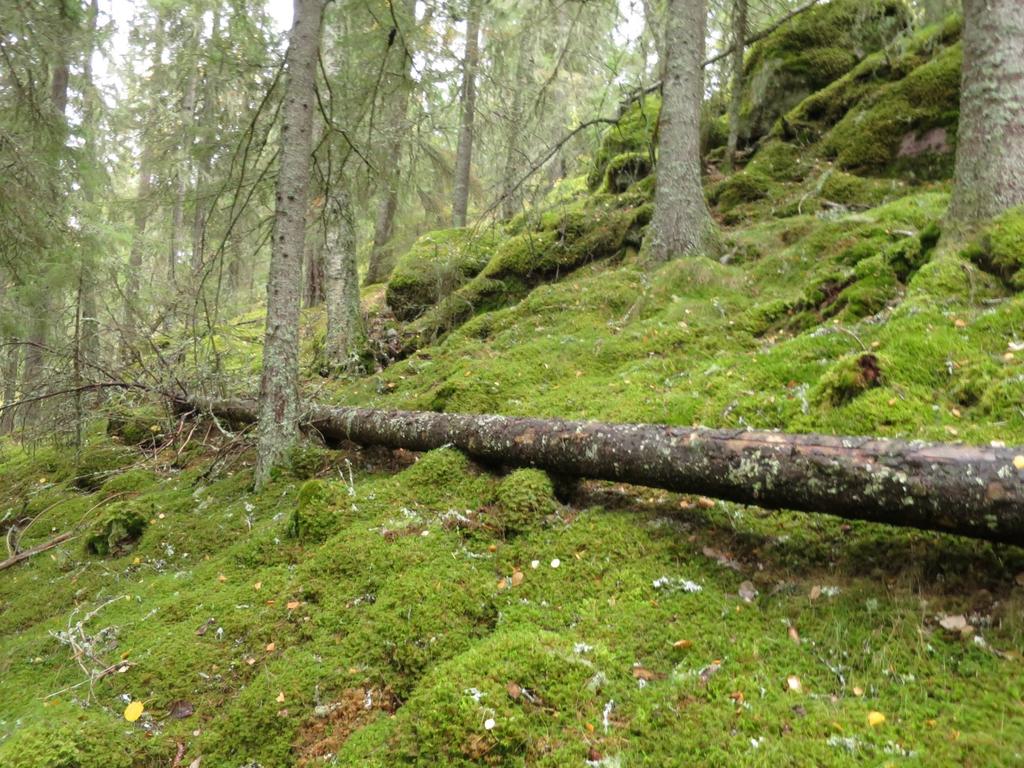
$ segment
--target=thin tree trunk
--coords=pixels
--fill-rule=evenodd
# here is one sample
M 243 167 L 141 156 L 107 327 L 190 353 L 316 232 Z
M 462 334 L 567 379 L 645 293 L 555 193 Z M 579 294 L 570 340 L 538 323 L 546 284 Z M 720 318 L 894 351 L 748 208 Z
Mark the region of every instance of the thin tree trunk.
M 469 0 L 466 33 L 466 45 L 462 76 L 461 99 L 461 117 L 456 158 L 452 213 L 452 222 L 455 227 L 466 227 L 472 160 L 472 148 L 474 137 L 474 124 L 476 93 L 476 70 L 478 65 L 479 53 L 480 0 Z
M 504 219 L 509 220 L 518 213 L 521 207 L 520 187 L 516 184 L 521 167 L 528 159 L 522 147 L 525 120 L 523 100 L 529 81 L 529 73 L 533 50 L 533 44 L 536 38 L 531 28 L 520 29 L 517 44 L 517 53 L 513 76 L 513 89 L 509 106 L 509 116 L 506 132 L 506 153 L 502 184 L 502 214 Z
M 22 353 L 22 347 L 14 337 L 6 339 L 6 348 L 4 354 L 3 379 L 3 406 L 9 406 L 17 400 L 18 377 Z M 0 415 L 0 434 L 8 434 L 13 431 L 15 424 L 15 408 L 6 407 Z
M 973 226 L 1013 206 L 1024 203 L 1024 57 L 1024 6 L 1020 0 L 964 0 L 963 60 L 959 123 L 954 188 L 946 221 L 954 238 L 968 234 Z
M 361 333 L 361 321 L 356 254 L 354 219 L 348 191 L 341 191 L 331 205 L 332 210 L 327 223 L 326 247 L 324 253 L 324 283 L 327 318 L 327 327 L 325 343 L 325 359 L 328 369 L 337 370 L 346 368 L 357 350 Z
M 669 0 L 667 12 L 665 77 L 659 127 L 658 174 L 653 218 L 644 245 L 648 258 L 655 262 L 662 262 L 674 257 L 703 251 L 713 242 L 714 226 L 704 198 L 700 164 L 700 117 L 703 92 L 703 63 L 707 14 L 705 0 Z
M 286 79 L 282 112 L 280 168 L 278 173 L 272 247 L 267 293 L 267 314 L 260 393 L 260 413 L 255 484 L 259 489 L 269 481 L 271 469 L 281 461 L 296 437 L 298 412 L 298 334 L 303 250 L 305 242 L 308 190 L 311 167 L 311 144 L 315 98 L 315 78 L 323 11 L 323 0 L 294 0 L 294 19 L 285 60 Z
M 100 339 L 98 310 L 95 253 L 83 253 L 80 269 L 79 285 L 81 306 L 81 324 L 80 345 L 76 352 L 85 368 L 98 363 L 100 352 Z M 91 171 L 93 175 L 99 174 L 99 161 L 97 147 L 97 101 L 92 69 L 92 56 L 95 48 L 98 16 L 98 0 L 91 0 L 88 15 L 88 32 L 90 43 L 83 56 L 83 122 L 86 132 L 85 145 L 88 162 L 92 165 Z M 83 183 L 84 196 L 90 207 L 94 201 L 95 184 L 88 180 Z
M 642 424 L 617 424 L 496 416 L 394 411 L 309 405 L 308 426 L 334 445 L 346 441 L 419 451 L 451 445 L 480 460 L 514 466 L 536 466 L 564 475 L 622 482 L 714 497 L 768 508 L 827 513 L 843 517 L 932 530 L 1022 545 L 1024 536 L 1024 448 L 979 447 L 856 437 L 733 430 L 695 429 Z M 229 400 L 179 403 L 181 410 L 199 409 L 237 424 L 253 423 L 257 410 L 251 401 Z
M 744 43 L 748 30 L 748 0 L 733 0 L 732 28 L 733 50 L 731 56 L 732 68 L 730 86 L 731 90 L 728 114 L 729 130 L 725 160 L 725 171 L 730 172 L 734 169 L 740 129 L 741 93 L 743 85 Z
M 207 212 L 202 196 L 212 175 L 212 157 L 214 149 L 214 140 L 199 141 L 196 151 L 197 159 L 197 177 L 193 223 L 191 268 L 194 275 L 201 267 L 204 260 L 206 220 Z M 220 54 L 221 39 L 220 26 L 220 5 L 215 5 L 213 12 L 210 47 L 217 59 L 217 72 L 213 73 L 209 67 L 205 73 L 202 104 L 201 121 L 203 128 L 210 135 L 216 135 L 215 108 L 218 96 L 218 86 L 223 67 L 223 58 Z
M 151 152 L 145 138 L 140 160 L 139 173 L 134 211 L 134 224 L 132 241 L 129 253 L 128 266 L 124 295 L 124 303 L 122 319 L 122 334 L 123 343 L 121 351 L 122 362 L 131 361 L 137 337 L 137 326 L 141 324 L 137 312 L 143 263 L 144 242 L 150 211 L 150 198 L 152 182 L 151 171 Z
M 401 176 L 401 156 L 405 143 L 408 108 L 412 86 L 413 51 L 407 30 L 402 36 L 398 50 L 401 60 L 400 69 L 401 75 L 390 92 L 386 109 L 388 123 L 382 163 L 383 177 L 383 188 L 378 199 L 373 240 L 364 282 L 368 285 L 379 283 L 387 279 L 393 266 L 393 250 L 391 244 L 398 205 Z M 411 29 L 415 20 L 415 0 L 405 0 L 402 6 L 403 18 L 409 20 Z
M 305 252 L 305 272 L 304 305 L 308 307 L 316 306 L 322 303 L 324 298 L 324 243 L 321 231 L 314 231 L 313 236 L 308 237 Z
M 172 289 L 176 282 L 177 264 L 183 261 L 182 247 L 184 240 L 184 210 L 190 173 L 190 159 L 193 137 L 195 104 L 198 81 L 198 71 L 195 67 L 196 62 L 191 61 L 192 71 L 189 77 L 183 97 L 179 116 L 182 126 L 181 142 L 176 172 L 175 199 L 173 208 L 168 258 L 168 286 Z M 195 253 L 188 262 L 194 265 Z

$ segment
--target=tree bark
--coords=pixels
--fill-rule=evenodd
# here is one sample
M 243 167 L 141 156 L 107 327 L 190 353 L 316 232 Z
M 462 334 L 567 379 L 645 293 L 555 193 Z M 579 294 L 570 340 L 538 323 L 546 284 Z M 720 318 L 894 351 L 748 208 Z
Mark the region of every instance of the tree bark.
M 677 256 L 702 252 L 713 242 L 714 226 L 704 198 L 700 164 L 700 117 L 703 92 L 703 66 L 707 14 L 705 0 L 669 0 L 667 12 L 665 76 L 659 126 L 659 151 L 654 215 L 644 245 L 647 257 L 653 262 L 662 262 Z
M 405 144 L 406 123 L 412 82 L 413 52 L 407 29 L 397 43 L 392 43 L 392 49 L 396 50 L 401 60 L 398 68 L 401 74 L 397 77 L 388 95 L 385 111 L 388 124 L 382 146 L 384 150 L 381 163 L 383 188 L 378 199 L 373 240 L 364 284 L 371 285 L 385 281 L 391 272 L 394 254 L 391 245 L 394 227 L 394 220 L 398 209 L 402 151 Z M 415 20 L 415 0 L 405 0 L 401 7 L 403 18 L 409 22 L 408 30 L 413 28 Z
M 519 212 L 522 205 L 521 197 L 519 193 L 520 185 L 516 184 L 518 172 L 522 165 L 529 160 L 522 146 L 523 140 L 523 130 L 526 123 L 523 102 L 524 94 L 528 87 L 530 67 L 533 56 L 533 49 L 536 37 L 531 29 L 526 28 L 519 30 L 513 77 L 512 91 L 509 105 L 506 132 L 505 162 L 502 183 L 502 217 L 507 221 Z M 531 20 L 527 17 L 525 26 Z
M 323 0 L 294 0 L 294 19 L 285 60 L 285 87 L 282 114 L 280 170 L 278 174 L 272 248 L 267 291 L 267 314 L 259 404 L 258 446 L 255 479 L 256 488 L 262 487 L 269 478 L 271 469 L 278 464 L 291 445 L 297 433 L 298 330 L 309 179 L 311 168 L 311 144 L 315 98 L 315 75 L 319 49 L 323 8 Z
M 747 33 L 748 0 L 733 0 L 732 27 L 733 49 L 731 56 L 731 77 L 730 86 L 731 90 L 728 116 L 729 130 L 724 167 L 727 172 L 731 172 L 734 167 L 740 130 L 741 94 L 743 83 L 744 43 Z
M 959 123 L 954 188 L 946 221 L 954 237 L 968 234 L 975 225 L 1013 206 L 1024 203 L 1024 54 L 1024 4 L 1017 0 L 964 0 L 963 60 Z
M 867 438 L 735 430 L 694 429 L 642 424 L 614 424 L 543 419 L 341 408 L 311 405 L 306 413 L 307 426 L 333 444 L 347 441 L 420 451 L 451 445 L 480 460 L 515 466 L 534 466 L 567 475 L 629 483 L 709 496 L 769 508 L 816 512 L 1024 545 L 1024 448 L 979 447 Z M 178 403 L 178 408 L 206 411 L 235 424 L 252 424 L 258 411 L 249 400 Z
M 358 347 L 361 321 L 356 254 L 354 219 L 348 192 L 342 190 L 331 204 L 324 256 L 324 281 L 327 324 L 325 343 L 325 361 L 329 369 L 338 370 L 347 367 Z
M 173 206 L 167 269 L 168 286 L 172 291 L 177 279 L 177 265 L 184 262 L 182 251 L 184 240 L 184 211 L 190 173 L 190 156 L 192 151 L 195 105 L 199 74 L 194 59 L 194 52 L 190 51 L 189 60 L 185 64 L 193 68 L 188 78 L 179 113 L 182 130 L 178 152 L 175 187 L 175 198 Z M 188 263 L 195 264 L 195 254 L 193 253 Z
M 474 136 L 474 119 L 476 95 L 476 70 L 478 65 L 479 53 L 480 0 L 469 0 L 466 32 L 466 46 L 463 64 L 461 95 L 461 116 L 456 157 L 452 212 L 452 223 L 454 227 L 466 227 L 470 181 L 472 162 L 472 148 Z
M 15 424 L 15 408 L 8 407 L 17 400 L 18 375 L 21 361 L 22 347 L 14 337 L 6 338 L 6 348 L 4 352 L 3 379 L 3 403 L 5 407 L 0 416 L 0 434 L 8 434 L 13 431 Z
M 128 269 L 125 286 L 121 336 L 123 340 L 121 352 L 122 362 L 129 362 L 137 335 L 136 326 L 140 324 L 137 312 L 142 269 L 145 233 L 147 229 L 151 203 L 150 198 L 152 182 L 151 169 L 151 151 L 144 136 L 139 168 L 139 176 L 134 207 L 134 227 L 128 262 Z

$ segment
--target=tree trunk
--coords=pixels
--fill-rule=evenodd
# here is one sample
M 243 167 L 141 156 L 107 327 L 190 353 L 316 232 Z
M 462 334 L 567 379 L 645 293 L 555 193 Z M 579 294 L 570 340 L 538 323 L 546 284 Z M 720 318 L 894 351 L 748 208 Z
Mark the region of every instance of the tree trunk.
M 88 368 L 97 363 L 100 355 L 100 336 L 97 295 L 96 262 L 95 253 L 84 253 L 79 283 L 81 292 L 81 346 L 79 351 L 84 365 Z M 99 175 L 100 163 L 96 144 L 97 130 L 97 98 L 92 69 L 92 56 L 96 46 L 98 14 L 98 0 L 90 0 L 88 16 L 88 32 L 90 44 L 85 50 L 82 63 L 84 84 L 83 93 L 83 122 L 86 133 L 85 144 L 87 159 L 91 166 L 92 175 Z M 94 201 L 95 183 L 86 179 L 83 183 L 84 197 L 91 207 Z
M 147 228 L 151 202 L 150 198 L 152 181 L 151 174 L 151 152 L 143 137 L 144 143 L 140 160 L 139 174 L 134 211 L 134 227 L 128 262 L 128 269 L 125 287 L 121 334 L 123 342 L 121 352 L 122 362 L 128 362 L 132 359 L 133 351 L 137 337 L 137 326 L 141 324 L 137 312 L 142 269 L 145 233 Z
M 324 357 L 327 367 L 332 370 L 339 370 L 347 367 L 358 348 L 358 343 L 361 332 L 361 320 L 356 257 L 354 219 L 349 197 L 346 191 L 342 191 L 331 204 L 324 256 L 324 279 L 327 326 Z
M 258 444 L 255 483 L 258 489 L 268 481 L 271 469 L 278 464 L 293 442 L 297 432 L 298 333 L 303 253 L 305 241 L 308 189 L 311 166 L 311 142 L 315 101 L 315 77 L 323 9 L 323 0 L 294 0 L 294 19 L 285 60 L 285 85 L 281 134 L 281 157 L 277 183 L 272 249 L 267 290 L 267 314 L 259 404 Z
M 305 268 L 304 305 L 308 307 L 317 306 L 323 302 L 324 280 L 324 244 L 321 232 L 314 232 L 314 236 L 308 238 L 305 253 Z
M 408 107 L 412 83 L 413 50 L 406 29 L 397 45 L 397 51 L 401 58 L 399 69 L 401 73 L 388 95 L 385 111 L 388 123 L 383 146 L 382 176 L 383 188 L 378 199 L 372 247 L 364 283 L 370 285 L 386 281 L 393 266 L 393 250 L 390 242 L 393 235 L 394 221 L 398 206 L 402 151 L 405 141 Z M 415 0 L 406 0 L 402 5 L 403 18 L 409 21 L 409 30 L 413 27 L 415 20 Z
M 215 107 L 218 96 L 218 88 L 223 69 L 224 58 L 216 53 L 218 64 L 216 74 L 207 67 L 203 84 L 202 107 L 200 121 L 206 134 L 198 143 L 196 149 L 197 176 L 192 234 L 191 270 L 194 276 L 201 268 L 205 257 L 206 211 L 206 203 L 203 197 L 212 175 L 212 157 L 215 150 L 217 132 Z M 221 20 L 219 4 L 214 6 L 212 18 L 210 46 L 213 51 L 219 52 L 222 38 L 220 30 Z
M 1024 448 L 978 447 L 866 438 L 735 430 L 690 429 L 656 425 L 589 422 L 312 406 L 308 410 L 308 426 L 333 444 L 345 441 L 422 451 L 451 445 L 480 460 L 515 466 L 535 466 L 566 475 L 630 483 L 707 496 L 774 509 L 823 512 L 851 519 L 862 519 L 1024 545 Z M 250 401 L 228 400 L 178 405 L 183 411 L 195 407 L 237 424 L 253 423 L 257 410 Z
M 700 119 L 703 85 L 704 40 L 707 14 L 704 0 L 669 0 L 667 9 L 665 77 L 663 87 L 663 101 L 659 124 L 659 150 L 654 214 L 644 245 L 648 258 L 655 262 L 662 262 L 677 256 L 702 252 L 712 243 L 714 228 L 704 197 L 700 164 Z
M 1013 206 L 1024 203 L 1024 57 L 1024 4 L 1017 0 L 964 0 L 963 60 L 959 123 L 954 188 L 946 221 L 954 238 L 969 234 L 973 226 Z
M 190 53 L 192 71 L 188 79 L 179 114 L 182 129 L 176 173 L 175 198 L 172 214 L 167 273 L 168 286 L 172 291 L 175 284 L 178 263 L 183 263 L 182 246 L 184 242 L 184 211 L 190 171 L 195 104 L 198 81 L 198 71 L 194 57 Z M 194 253 L 189 263 L 194 263 Z
M 523 164 L 529 160 L 522 147 L 525 118 L 523 104 L 524 94 L 528 86 L 535 36 L 532 30 L 523 28 L 519 31 L 516 58 L 513 75 L 513 90 L 508 108 L 509 114 L 506 129 L 506 152 L 503 176 L 502 205 L 502 215 L 505 220 L 509 220 L 519 212 L 522 205 L 520 191 L 517 186 L 518 178 Z
M 3 379 L 3 406 L 9 406 L 16 401 L 17 397 L 18 376 L 22 352 L 22 347 L 14 337 L 6 339 L 6 348 L 4 352 Z M 0 415 L 0 434 L 8 434 L 13 431 L 15 424 L 15 408 L 6 407 Z
M 748 0 L 733 0 L 732 29 L 733 50 L 731 56 L 732 68 L 730 86 L 731 90 L 728 116 L 729 130 L 724 167 L 727 172 L 731 172 L 734 167 L 740 130 L 741 94 L 743 83 L 743 69 L 745 45 L 748 23 Z
M 472 148 L 474 136 L 474 119 L 476 95 L 476 70 L 478 65 L 479 53 L 480 0 L 469 0 L 464 61 L 463 66 L 461 94 L 461 117 L 456 158 L 452 213 L 452 222 L 454 227 L 466 227 L 472 160 Z

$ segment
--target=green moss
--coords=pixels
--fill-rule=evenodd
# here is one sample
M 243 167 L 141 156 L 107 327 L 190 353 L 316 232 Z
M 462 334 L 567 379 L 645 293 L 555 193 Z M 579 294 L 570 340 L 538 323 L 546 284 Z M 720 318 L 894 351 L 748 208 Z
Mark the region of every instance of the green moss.
M 110 506 L 101 518 L 93 526 L 85 541 L 86 552 L 104 557 L 112 555 L 119 556 L 132 547 L 138 540 L 149 523 L 148 519 L 136 508 L 123 503 L 118 503 Z
M 883 255 L 879 254 L 859 262 L 854 269 L 853 282 L 844 288 L 824 315 L 830 317 L 838 317 L 843 320 L 849 321 L 873 315 L 880 311 L 899 293 L 899 282 L 895 271 Z
M 817 402 L 834 406 L 839 406 L 847 403 L 873 387 L 882 385 L 882 374 L 879 359 L 876 355 L 868 353 L 845 356 L 829 368 L 822 376 L 811 392 L 812 398 Z
M 120 439 L 124 444 L 134 446 L 153 446 L 168 429 L 166 412 L 151 406 L 133 408 L 118 408 L 108 417 L 107 426 L 107 433 Z
M 321 542 L 340 529 L 347 517 L 345 513 L 344 494 L 333 484 L 322 480 L 310 479 L 303 483 L 298 492 L 289 528 L 289 535 L 306 542 Z
M 636 102 L 625 111 L 617 123 L 604 131 L 590 171 L 587 178 L 588 187 L 595 191 L 605 180 L 608 167 L 614 158 L 627 153 L 636 153 L 645 154 L 652 159 L 654 155 L 654 138 L 661 105 L 660 96 L 653 95 Z
M 753 170 L 743 170 L 732 175 L 715 185 L 708 193 L 709 201 L 717 206 L 723 211 L 728 211 L 743 203 L 760 200 L 769 196 L 774 188 L 773 182 L 766 174 Z
M 860 177 L 838 171 L 830 172 L 821 187 L 821 196 L 827 200 L 849 206 L 871 207 L 880 203 L 891 189 L 885 182 Z
M 927 178 L 948 177 L 951 172 L 959 105 L 960 67 L 962 59 L 961 46 L 957 44 L 944 49 L 932 59 L 912 71 L 902 79 L 882 86 L 862 99 L 846 113 L 825 138 L 822 145 L 824 152 L 842 168 L 877 173 L 892 173 L 896 171 L 913 171 L 916 175 Z
M 497 507 L 492 516 L 493 521 L 503 533 L 510 534 L 523 531 L 538 525 L 548 516 L 554 513 L 557 507 L 552 481 L 545 471 L 534 469 L 521 469 L 510 473 L 497 487 Z
M 964 255 L 974 263 L 988 272 L 994 274 L 1017 290 L 1024 290 L 1024 205 L 1007 211 L 986 226 L 975 242 L 966 249 Z
M 481 271 L 488 261 L 497 241 L 496 233 L 491 230 L 459 229 L 433 231 L 421 236 L 398 261 L 388 282 L 386 294 L 387 304 L 399 319 L 405 321 L 414 319 Z
M 108 444 L 99 444 L 83 448 L 77 459 L 74 471 L 73 483 L 75 487 L 85 491 L 93 491 L 98 489 L 124 467 L 130 464 L 137 458 L 135 454 L 122 448 Z
M 141 469 L 130 469 L 111 476 L 102 483 L 101 490 L 105 493 L 137 493 L 154 485 L 161 480 L 153 471 Z
M 56 725 L 40 723 L 18 730 L 12 738 L 0 743 L 0 763 L 8 768 L 130 768 L 134 763 L 124 740 L 115 728 L 108 726 L 104 728 L 98 718 L 74 712 L 66 705 L 60 708 L 59 714 L 65 721 Z
M 606 170 L 602 190 L 609 193 L 616 194 L 625 192 L 636 182 L 649 176 L 653 169 L 652 159 L 650 153 L 636 152 L 631 152 L 618 155 L 609 161 Z
M 859 57 L 881 48 L 909 23 L 907 6 L 899 0 L 834 0 L 801 14 L 752 47 L 745 63 L 745 84 L 742 98 L 743 136 L 749 142 L 767 134 L 777 119 L 810 95 L 842 76 L 858 63 Z

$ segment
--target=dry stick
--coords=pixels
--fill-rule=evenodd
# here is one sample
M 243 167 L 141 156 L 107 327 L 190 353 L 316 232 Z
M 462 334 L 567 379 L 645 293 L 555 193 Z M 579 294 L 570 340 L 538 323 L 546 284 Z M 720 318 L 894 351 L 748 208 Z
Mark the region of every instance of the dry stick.
M 41 544 L 21 552 L 0 563 L 0 571 L 6 570 L 14 565 L 35 555 L 53 548 L 68 540 L 74 536 L 74 531 L 61 534 Z
M 479 460 L 515 466 L 534 466 L 567 476 L 600 479 L 704 495 L 765 508 L 828 513 L 849 519 L 867 520 L 1024 545 L 1024 448 L 970 446 L 883 439 L 759 431 L 696 429 L 646 424 L 617 424 L 549 419 L 311 406 L 308 410 L 308 424 L 333 445 L 344 441 L 421 451 L 450 445 Z M 200 409 L 239 424 L 254 423 L 258 414 L 254 402 L 242 400 L 203 401 Z M 193 408 L 195 404 L 177 403 L 176 408 Z

